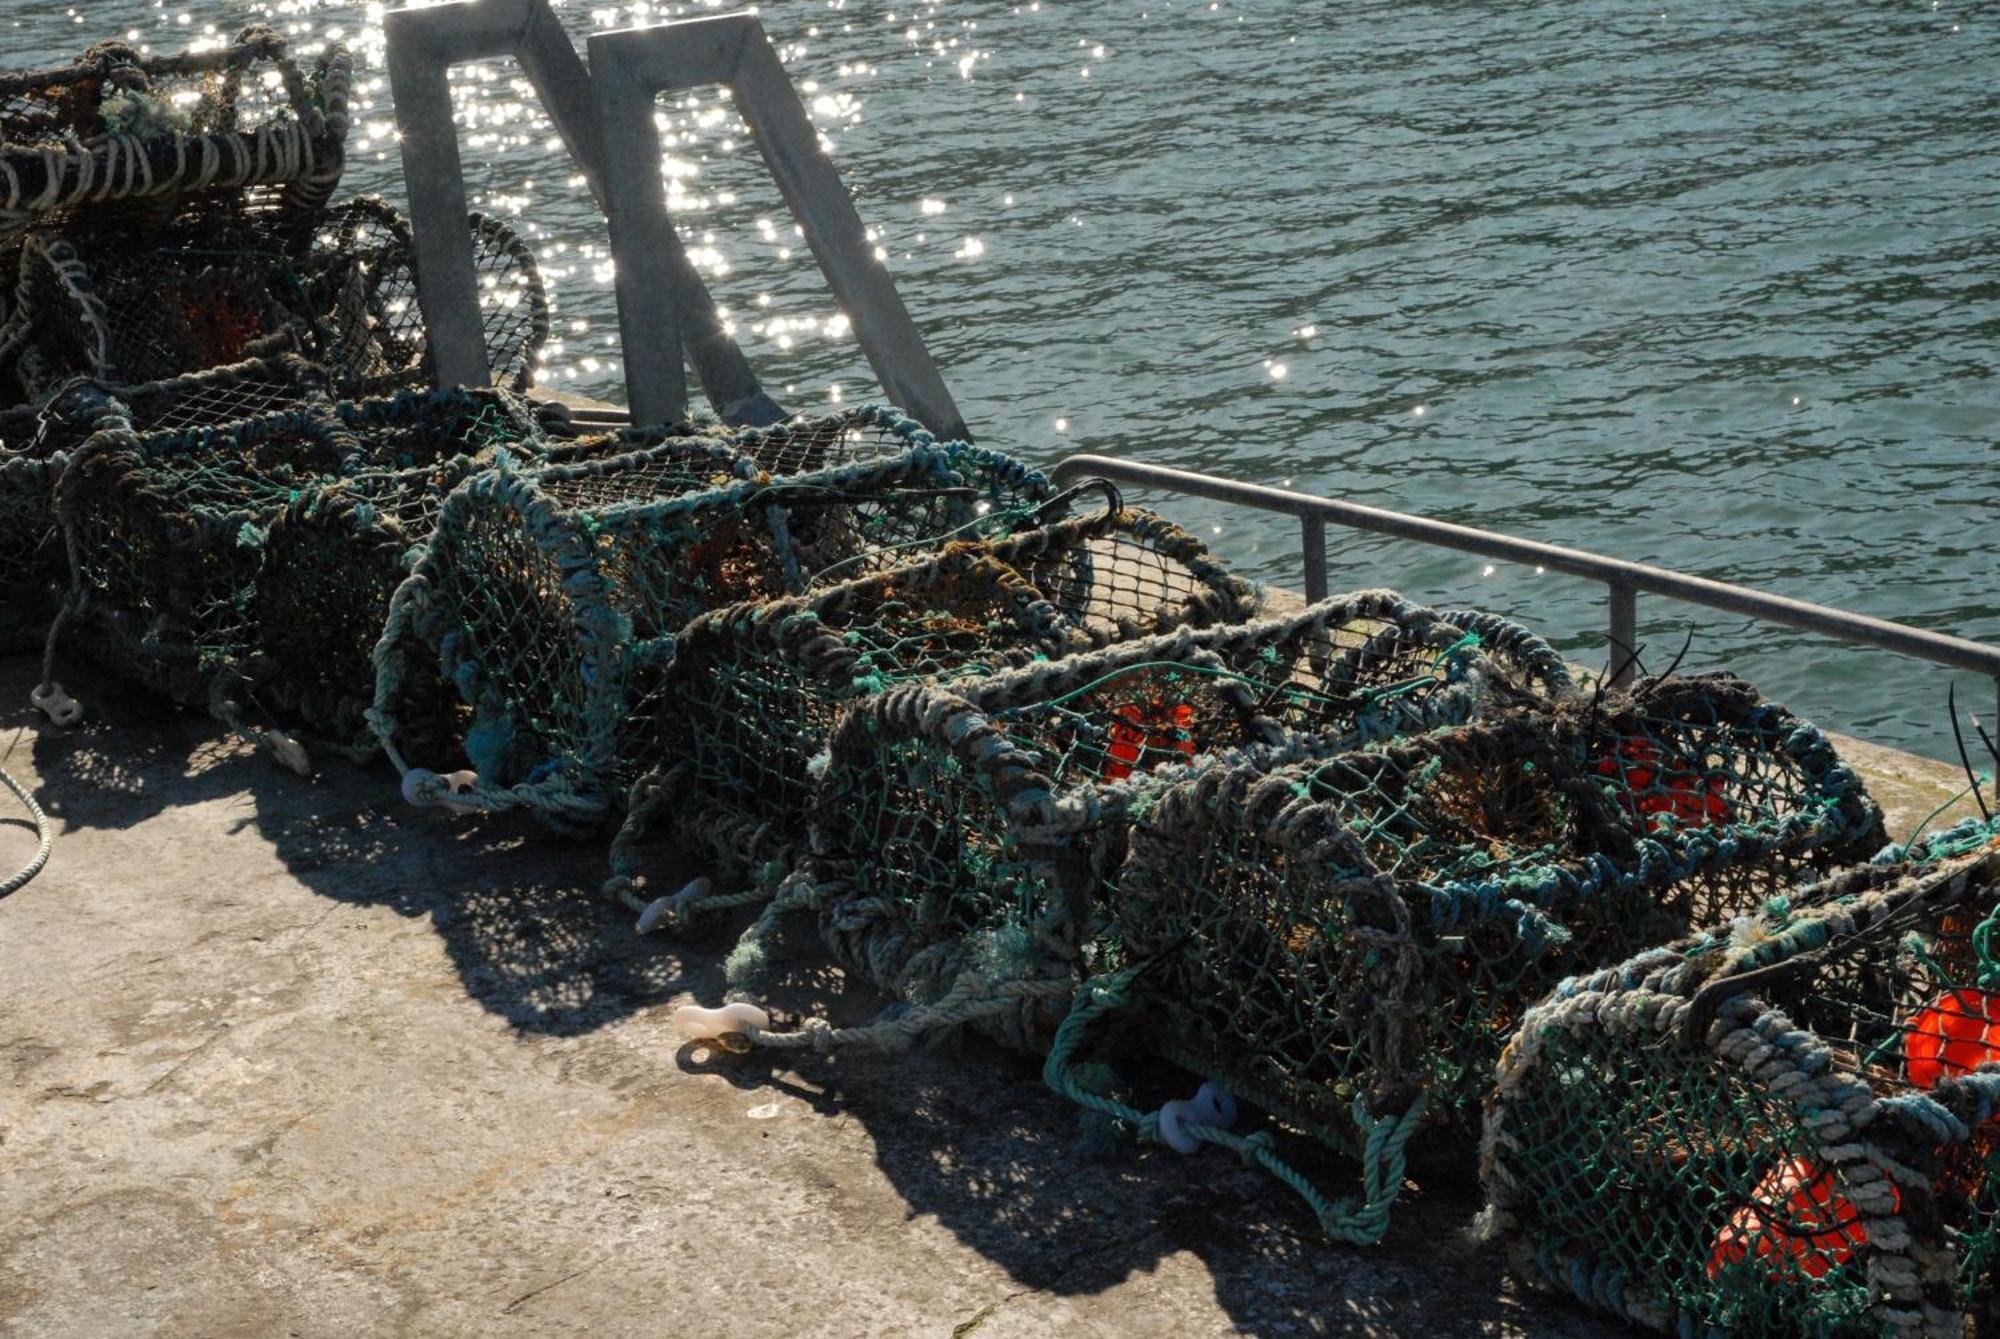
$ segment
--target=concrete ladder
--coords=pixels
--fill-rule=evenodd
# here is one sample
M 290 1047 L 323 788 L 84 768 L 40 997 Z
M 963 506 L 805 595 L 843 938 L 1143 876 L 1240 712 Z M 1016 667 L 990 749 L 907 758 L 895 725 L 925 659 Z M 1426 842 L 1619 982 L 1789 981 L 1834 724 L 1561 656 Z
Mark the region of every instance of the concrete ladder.
M 687 255 L 668 211 L 660 171 L 662 147 L 652 110 L 660 94 L 718 84 L 726 86 L 888 397 L 943 438 L 969 438 L 967 427 L 886 268 L 875 258 L 861 221 L 759 21 L 749 14 L 724 15 L 592 35 L 588 71 L 546 0 L 465 0 L 386 15 L 387 63 L 415 236 L 419 301 L 440 382 L 484 385 L 490 378 L 482 340 L 473 246 L 463 227 L 468 205 L 445 75 L 452 65 L 513 56 L 519 62 L 608 222 L 629 408 L 633 424 L 677 422 L 688 416 L 683 353 L 720 418 L 731 424 L 768 424 L 787 412 L 765 393 L 740 348 L 724 329 L 712 296 Z

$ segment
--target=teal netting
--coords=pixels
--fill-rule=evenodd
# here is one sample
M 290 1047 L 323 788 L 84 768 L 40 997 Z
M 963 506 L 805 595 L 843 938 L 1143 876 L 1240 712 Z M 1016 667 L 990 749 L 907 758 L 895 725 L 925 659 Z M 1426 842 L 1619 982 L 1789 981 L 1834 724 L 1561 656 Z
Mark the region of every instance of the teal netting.
M 473 715 L 459 746 L 478 783 L 452 786 L 455 803 L 487 808 L 522 806 L 561 826 L 598 822 L 619 803 L 637 778 L 662 764 L 647 729 L 682 627 L 703 612 L 754 599 L 798 593 L 901 562 L 943 543 L 1017 528 L 1034 518 L 1049 493 L 1042 477 L 992 452 L 936 443 L 917 424 L 889 410 L 862 409 L 824 421 L 667 442 L 631 454 L 524 474 L 501 471 L 469 481 L 448 500 L 426 554 L 396 597 L 381 646 L 375 724 L 401 767 L 421 769 L 425 786 L 441 761 L 401 750 L 398 699 L 410 684 L 431 673 L 452 684 Z M 846 459 L 808 473 L 771 475 L 757 466 L 826 451 Z M 398 649 L 411 636 L 429 650 L 429 664 Z M 900 442 L 901 451 L 879 455 L 868 440 Z
M 1103 937 L 1102 895 L 1122 860 L 1129 827 L 1170 779 L 1212 762 L 1216 749 L 1329 750 L 1466 716 L 1515 693 L 1567 683 L 1552 650 L 1523 632 L 1493 624 L 1495 652 L 1484 652 L 1479 636 L 1386 592 L 1366 592 L 1261 623 L 1191 630 L 944 687 L 905 685 L 860 702 L 841 720 L 816 802 L 809 900 L 819 907 L 822 933 L 842 964 L 905 1001 L 928 1006 L 976 976 L 997 988 L 1013 978 L 1072 983 L 1083 973 L 1117 965 L 1121 948 Z M 1016 1044 L 1044 1049 L 1066 999 L 1049 992 L 1029 1002 L 989 999 L 991 1029 Z M 756 968 L 763 924 L 731 965 L 742 982 Z
M 816 784 L 842 704 L 898 683 L 975 676 L 1185 624 L 1240 621 L 1255 607 L 1254 591 L 1220 567 L 1197 540 L 1148 513 L 1106 510 L 982 545 L 954 547 L 941 557 L 828 588 L 815 595 L 741 605 L 704 616 L 684 629 L 652 720 L 666 772 L 648 784 L 652 805 L 667 808 L 684 847 L 711 851 L 732 876 L 762 867 L 767 884 L 802 850 Z
M 251 717 L 336 727 L 335 701 L 372 699 L 373 670 L 364 652 L 378 630 L 387 605 L 367 614 L 371 590 L 393 584 L 368 569 L 360 542 L 328 553 L 312 526 L 281 524 L 288 515 L 312 514 L 319 491 L 392 497 L 451 486 L 472 461 L 491 465 L 494 451 L 539 454 L 541 442 L 531 414 L 502 391 L 447 391 L 376 406 L 311 406 L 238 423 L 226 431 L 186 430 L 141 436 L 122 425 L 101 430 L 74 455 L 56 483 L 57 508 L 69 559 L 70 587 L 47 647 L 51 669 L 71 645 L 183 703 L 208 706 L 222 719 L 246 731 Z M 267 731 L 253 736 L 303 771 L 303 754 L 287 736 Z M 319 627 L 305 609 L 349 619 L 341 628 Z M 356 641 L 345 659 L 334 653 L 328 636 Z M 334 686 L 326 678 L 344 667 L 358 677 Z M 260 592 L 267 576 L 283 593 Z
M 2000 825 L 1989 825 L 1986 842 L 1953 855 L 1863 866 L 1772 900 L 1728 923 L 1563 985 L 1527 1016 L 1500 1065 L 1483 1148 L 1489 1231 L 1508 1240 L 1524 1271 L 1646 1325 L 1678 1333 L 1985 1335 L 2000 1318 L 2000 1190 Z

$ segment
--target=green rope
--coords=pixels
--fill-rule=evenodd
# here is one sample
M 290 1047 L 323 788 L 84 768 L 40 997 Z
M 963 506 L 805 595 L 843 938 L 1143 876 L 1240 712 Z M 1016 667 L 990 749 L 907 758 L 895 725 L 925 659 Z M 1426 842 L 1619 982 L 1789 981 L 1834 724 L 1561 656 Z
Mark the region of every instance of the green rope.
M 1276 1153 L 1268 1130 L 1240 1136 L 1218 1127 L 1185 1121 L 1179 1129 L 1196 1140 L 1227 1148 L 1266 1171 L 1303 1198 L 1329 1239 L 1357 1245 L 1375 1244 L 1384 1237 L 1406 1166 L 1406 1146 L 1420 1124 L 1426 1102 L 1420 1094 L 1402 1113 L 1377 1118 L 1370 1115 L 1364 1098 L 1356 1096 L 1352 1114 L 1362 1134 L 1363 1190 L 1361 1202 L 1327 1199 L 1309 1180 Z M 1044 1082 L 1082 1107 L 1131 1128 L 1140 1142 L 1163 1143 L 1158 1112 L 1144 1112 L 1082 1085 L 1074 1059 L 1091 1025 L 1108 1014 L 1131 1007 L 1131 985 L 1151 963 L 1140 963 L 1084 983 L 1059 1031 L 1044 1067 Z

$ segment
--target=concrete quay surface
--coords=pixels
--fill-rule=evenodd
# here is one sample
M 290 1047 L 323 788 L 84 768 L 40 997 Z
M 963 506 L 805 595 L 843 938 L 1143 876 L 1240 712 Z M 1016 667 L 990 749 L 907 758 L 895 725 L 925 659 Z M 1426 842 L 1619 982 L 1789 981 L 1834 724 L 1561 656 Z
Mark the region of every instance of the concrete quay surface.
M 1287 1191 L 1227 1158 L 1121 1148 L 1090 1159 L 1075 1151 L 1076 1112 L 1040 1084 L 1035 1065 L 970 1038 L 904 1057 L 751 1058 L 703 1064 L 679 1049 L 667 1006 L 691 996 L 714 1002 L 731 925 L 687 941 L 642 937 L 597 895 L 602 846 L 553 840 L 525 823 L 468 820 L 404 807 L 389 770 L 330 763 L 306 782 L 249 753 L 205 718 L 159 711 L 110 682 L 70 682 L 92 711 L 85 725 L 60 734 L 26 710 L 33 660 L 0 659 L 0 763 L 40 794 L 61 833 L 45 874 L 0 905 L 0 1336 L 703 1335 L 1186 1335 L 1603 1336 L 1626 1331 L 1559 1299 L 1525 1294 L 1464 1231 L 1480 1200 L 1467 1161 L 1420 1169 L 1383 1247 L 1328 1246 Z M 1894 768 L 1899 831 L 1952 789 L 1950 768 L 1885 755 L 1865 765 Z M 33 842 L 10 808 L 0 815 L 0 868 L 16 869 Z M 860 989 L 835 996 L 842 1021 L 865 1020 L 882 1001 Z M 1337 1162 L 1316 1170 L 1338 1192 L 1353 1176 Z

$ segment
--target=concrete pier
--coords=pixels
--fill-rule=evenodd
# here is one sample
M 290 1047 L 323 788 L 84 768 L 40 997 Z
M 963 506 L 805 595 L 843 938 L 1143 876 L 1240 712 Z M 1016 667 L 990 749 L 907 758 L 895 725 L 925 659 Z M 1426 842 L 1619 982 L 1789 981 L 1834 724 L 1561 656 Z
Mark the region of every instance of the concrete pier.
M 908 1057 L 695 1064 L 677 1051 L 666 1004 L 720 993 L 718 960 L 733 926 L 685 943 L 640 937 L 596 895 L 601 847 L 566 845 L 522 824 L 465 820 L 404 807 L 389 771 L 332 764 L 307 783 L 250 754 L 201 717 L 159 712 L 114 683 L 71 682 L 92 716 L 68 734 L 28 721 L 34 661 L 1 659 L 0 763 L 45 796 L 61 834 L 43 877 L 0 905 L 0 1336 L 727 1335 L 1612 1335 L 1624 1330 L 1559 1300 L 1524 1295 L 1463 1232 L 1479 1201 L 1468 1165 L 1422 1169 L 1383 1248 L 1329 1247 L 1285 1191 L 1227 1158 L 1121 1148 L 1094 1160 L 1074 1152 L 1075 1114 L 1025 1062 L 972 1038 Z M 1864 747 L 1853 753 L 1892 810 L 1897 833 L 1960 785 L 1951 768 Z M 33 842 L 10 813 L 0 823 L 0 867 L 15 869 Z M 840 997 L 848 1019 L 867 1018 L 882 1001 L 860 990 Z M 1320 1171 L 1335 1191 L 1353 1174 L 1332 1161 Z

